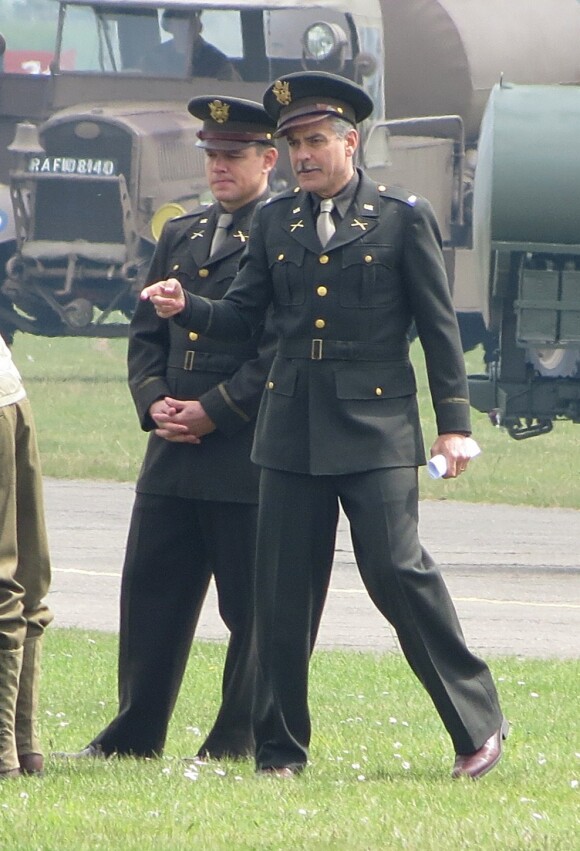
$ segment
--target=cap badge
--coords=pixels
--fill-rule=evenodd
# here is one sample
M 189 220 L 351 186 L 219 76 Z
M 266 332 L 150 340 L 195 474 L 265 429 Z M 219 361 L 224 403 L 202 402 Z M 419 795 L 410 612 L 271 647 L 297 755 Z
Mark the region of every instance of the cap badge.
M 284 82 L 278 79 L 273 85 L 272 90 L 274 95 L 279 103 L 284 106 L 289 104 L 292 100 L 289 82 Z
M 228 104 L 216 99 L 209 103 L 209 107 L 211 118 L 218 123 L 222 124 L 228 121 L 230 108 Z

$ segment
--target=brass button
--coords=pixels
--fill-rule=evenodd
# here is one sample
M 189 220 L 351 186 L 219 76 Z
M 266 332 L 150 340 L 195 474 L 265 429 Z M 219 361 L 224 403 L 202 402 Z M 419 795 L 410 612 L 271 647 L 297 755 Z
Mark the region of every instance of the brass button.
M 380 387 L 376 387 L 375 389 L 375 393 L 377 396 L 381 396 L 383 392 L 382 388 Z
M 191 341 L 197 341 L 199 336 L 196 332 L 190 331 L 192 332 L 189 332 L 188 336 Z
M 319 296 L 322 297 L 326 296 L 328 292 L 327 287 L 323 286 L 319 286 L 316 291 Z
M 199 276 L 203 278 L 206 278 L 209 274 L 209 270 L 205 268 L 203 268 L 199 270 Z
M 364 258 L 365 262 L 368 263 L 372 262 L 373 259 L 372 255 L 366 255 Z
M 319 263 L 325 265 L 323 264 L 327 264 L 329 262 L 329 258 L 328 255 L 324 254 L 319 257 Z
M 315 327 L 319 329 L 323 329 L 326 325 L 326 323 L 324 319 L 317 319 L 314 324 L 315 324 Z
M 278 261 L 280 261 L 284 260 L 285 256 L 284 253 L 282 253 L 278 255 Z
M 274 387 L 275 386 L 273 381 L 268 381 L 267 385 L 268 389 L 272 390 Z
M 172 268 L 173 271 L 175 271 L 179 269 L 180 268 L 180 264 L 174 264 Z

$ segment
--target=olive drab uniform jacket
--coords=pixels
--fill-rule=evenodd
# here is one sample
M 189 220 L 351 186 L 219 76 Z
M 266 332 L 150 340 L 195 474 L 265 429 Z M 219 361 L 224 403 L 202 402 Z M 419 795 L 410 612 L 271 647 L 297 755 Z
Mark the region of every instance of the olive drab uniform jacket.
M 218 341 L 187 330 L 156 316 L 152 303 L 140 302 L 131 323 L 128 354 L 129 384 L 142 428 L 149 432 L 156 427 L 148 412 L 152 402 L 167 395 L 182 400 L 198 399 L 217 429 L 204 437 L 199 445 L 172 443 L 151 433 L 137 485 L 137 492 L 186 498 L 257 504 L 259 469 L 249 460 L 256 416 L 274 351 L 265 344 L 262 334 L 263 323 L 259 322 L 250 338 L 240 342 Z M 202 207 L 190 214 L 169 221 L 163 231 L 152 261 L 147 284 L 175 276 L 186 290 L 213 299 L 222 298 L 236 274 L 240 258 L 248 238 L 251 217 L 258 202 L 267 198 L 267 194 L 235 213 L 232 226 L 225 241 L 215 255 L 207 258 L 219 211 L 218 205 Z
M 412 466 L 426 463 L 418 412 L 415 378 L 409 358 L 408 329 L 413 318 L 425 352 L 431 395 L 439 432 L 470 432 L 469 402 L 463 355 L 443 260 L 439 231 L 429 202 L 399 189 L 379 186 L 361 173 L 354 200 L 324 250 L 318 239 L 309 194 L 297 189 L 272 198 L 255 216 L 250 241 L 237 277 L 223 302 L 189 299 L 177 321 L 203 334 L 243 338 L 257 327 L 267 307 L 272 302 L 274 331 L 279 338 L 278 350 L 269 375 L 256 426 L 253 458 L 260 466 L 315 475 L 352 473 L 381 467 Z

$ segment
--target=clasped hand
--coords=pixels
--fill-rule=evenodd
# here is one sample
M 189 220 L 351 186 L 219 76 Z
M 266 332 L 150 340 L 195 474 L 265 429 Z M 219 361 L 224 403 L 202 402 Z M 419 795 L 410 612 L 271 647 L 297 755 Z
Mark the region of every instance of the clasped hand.
M 186 303 L 183 289 L 179 281 L 173 277 L 166 280 L 157 282 L 146 287 L 142 291 L 139 298 L 144 301 L 149 300 L 152 304 L 158 316 L 165 319 L 168 319 L 183 311 Z
M 201 438 L 215 430 L 215 425 L 198 400 L 178 400 L 171 397 L 166 397 L 153 402 L 149 409 L 150 416 L 156 424 L 155 434 L 160 437 L 172 442 L 197 444 L 201 443 Z

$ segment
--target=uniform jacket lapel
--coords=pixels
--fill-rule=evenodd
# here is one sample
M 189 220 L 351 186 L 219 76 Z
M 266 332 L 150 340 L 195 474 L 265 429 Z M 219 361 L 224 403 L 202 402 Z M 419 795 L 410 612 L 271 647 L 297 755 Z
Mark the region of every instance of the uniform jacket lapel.
M 217 252 L 210 258 L 208 258 L 206 265 L 209 266 L 215 262 L 220 262 L 225 258 L 239 251 L 245 247 L 249 237 L 249 228 L 251 219 L 251 215 L 246 215 L 230 226 L 226 239 Z
M 339 226 L 325 248 L 326 252 L 339 248 L 361 238 L 369 235 L 377 227 L 379 219 L 379 193 L 376 185 L 362 173 L 360 182 L 354 198 Z
M 325 252 L 341 247 L 371 233 L 378 226 L 380 197 L 376 184 L 362 173 L 360 183 L 352 203 L 333 236 L 324 249 Z M 299 191 L 293 200 L 289 215 L 283 226 L 290 237 L 313 253 L 319 254 L 322 250 L 316 231 L 316 223 L 312 212 L 310 200 L 306 192 Z
M 195 222 L 188 230 L 188 237 L 190 250 L 195 263 L 197 267 L 203 266 L 206 262 L 208 256 L 217 217 L 215 207 L 209 207 Z
M 320 241 L 317 234 L 315 222 L 311 207 L 310 199 L 306 192 L 300 191 L 291 199 L 288 217 L 282 224 L 283 229 L 288 233 L 290 237 L 309 251 L 318 254 L 322 252 Z
M 217 205 L 213 205 L 191 230 L 190 237 L 190 246 L 192 255 L 197 266 L 210 267 L 244 248 L 249 236 L 249 227 L 251 219 L 251 213 L 242 217 L 229 229 L 226 239 L 217 252 L 210 258 L 209 253 L 219 214 Z

